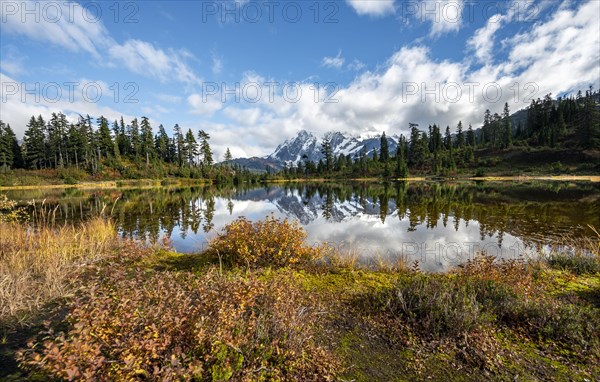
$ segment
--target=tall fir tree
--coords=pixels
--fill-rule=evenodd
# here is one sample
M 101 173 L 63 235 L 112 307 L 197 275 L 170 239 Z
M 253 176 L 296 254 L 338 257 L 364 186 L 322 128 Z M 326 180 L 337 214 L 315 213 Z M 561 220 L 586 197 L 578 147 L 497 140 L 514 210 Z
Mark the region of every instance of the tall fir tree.
M 150 165 L 150 161 L 154 156 L 154 142 L 152 128 L 148 118 L 144 116 L 141 121 L 140 128 L 141 132 L 140 136 L 141 144 L 141 155 L 146 159 L 146 165 Z
M 97 121 L 98 125 L 97 136 L 98 150 L 102 156 L 107 157 L 111 157 L 114 152 L 114 143 L 112 139 L 108 123 L 108 120 L 104 116 L 100 116 Z
M 322 153 L 325 160 L 324 164 L 325 166 L 325 171 L 329 172 L 332 170 L 333 166 L 333 151 L 331 142 L 331 138 L 329 135 L 325 135 L 322 140 L 321 145 L 321 153 Z
M 476 139 L 475 134 L 472 128 L 472 126 L 470 123 L 467 131 L 466 138 L 467 145 L 471 147 L 475 147 L 476 145 Z
M 187 154 L 187 162 L 190 168 L 193 165 L 195 160 L 199 154 L 198 144 L 191 129 L 188 130 L 185 136 L 185 150 Z
M 385 132 L 383 132 L 380 139 L 380 154 L 379 158 L 380 162 L 385 163 L 389 160 L 389 146 L 387 138 Z
M 456 144 L 456 145 L 459 149 L 464 147 L 465 143 L 465 137 L 463 132 L 463 128 L 462 121 L 459 121 L 458 126 L 457 124 Z
M 208 133 L 201 129 L 198 134 L 199 140 L 200 150 L 200 154 L 202 157 L 202 164 L 206 170 L 210 170 L 213 164 L 213 157 L 211 148 L 209 143 L 210 137 Z

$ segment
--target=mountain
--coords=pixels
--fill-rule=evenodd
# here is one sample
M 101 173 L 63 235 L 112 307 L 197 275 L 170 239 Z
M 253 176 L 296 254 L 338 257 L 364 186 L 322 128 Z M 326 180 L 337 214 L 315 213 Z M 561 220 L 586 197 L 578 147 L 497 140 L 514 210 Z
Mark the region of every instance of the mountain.
M 285 164 L 292 165 L 296 165 L 301 161 L 309 160 L 315 162 L 324 159 L 321 149 L 322 137 L 318 137 L 314 134 L 305 130 L 301 130 L 293 137 L 285 141 L 277 147 L 273 153 L 264 157 L 242 158 L 232 160 L 232 163 L 242 166 L 254 171 L 263 171 L 267 168 L 274 170 L 280 170 Z M 330 139 L 333 153 L 336 157 L 341 154 L 353 157 L 358 155 L 363 149 L 368 155 L 372 155 L 374 150 L 380 151 L 380 136 L 375 134 L 371 135 L 355 136 L 339 132 L 330 132 L 325 135 Z M 387 138 L 390 155 L 393 155 L 397 148 L 397 137 L 392 137 L 388 136 Z

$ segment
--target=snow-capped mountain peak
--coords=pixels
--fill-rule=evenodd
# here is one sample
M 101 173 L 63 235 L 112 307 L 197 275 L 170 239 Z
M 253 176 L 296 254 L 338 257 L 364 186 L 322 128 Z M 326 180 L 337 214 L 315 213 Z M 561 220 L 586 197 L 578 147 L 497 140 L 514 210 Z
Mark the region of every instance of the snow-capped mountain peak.
M 364 148 L 368 155 L 375 150 L 379 151 L 381 134 L 372 133 L 366 134 L 363 136 L 356 136 L 334 131 L 325 134 L 320 139 L 314 134 L 305 130 L 301 130 L 293 137 L 280 144 L 272 154 L 267 156 L 267 158 L 285 163 L 297 165 L 299 161 L 309 160 L 317 162 L 323 158 L 322 149 L 321 145 L 324 137 L 327 137 L 331 143 L 332 151 L 335 156 L 344 155 L 357 155 Z M 390 152 L 395 152 L 397 140 L 392 137 L 387 137 Z
M 274 169 L 278 169 L 282 168 L 284 164 L 291 165 L 298 165 L 299 162 L 310 161 L 317 162 L 324 159 L 321 145 L 324 137 L 327 137 L 331 143 L 333 155 L 337 157 L 341 154 L 345 156 L 349 155 L 353 158 L 363 151 L 368 155 L 372 155 L 374 150 L 380 151 L 380 134 L 371 132 L 359 135 L 355 135 L 334 131 L 329 132 L 323 135 L 318 135 L 305 130 L 300 130 L 296 135 L 286 140 L 277 147 L 273 153 L 262 158 L 238 159 L 233 161 L 258 170 L 264 170 L 266 162 Z M 393 154 L 396 150 L 398 138 L 387 135 L 389 152 Z M 253 161 L 257 161 L 257 166 L 252 165 Z

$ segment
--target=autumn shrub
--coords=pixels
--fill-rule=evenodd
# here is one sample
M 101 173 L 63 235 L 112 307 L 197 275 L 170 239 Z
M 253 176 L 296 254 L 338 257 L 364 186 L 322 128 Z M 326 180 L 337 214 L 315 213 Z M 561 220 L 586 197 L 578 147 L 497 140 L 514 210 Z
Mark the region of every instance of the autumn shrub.
M 111 278 L 94 287 L 87 296 L 79 298 L 74 304 L 67 318 L 69 330 L 59 333 L 47 332 L 47 339 L 22 355 L 24 365 L 44 371 L 50 376 L 70 380 L 104 381 L 125 380 L 241 380 L 246 381 L 295 380 L 306 381 L 331 380 L 338 363 L 331 355 L 316 345 L 313 338 L 317 312 L 317 302 L 304 295 L 289 278 L 281 277 L 267 282 L 254 275 L 244 277 L 237 275 L 221 276 L 217 270 L 210 270 L 200 276 L 184 273 L 157 273 L 149 275 L 141 270 L 129 275 L 122 271 L 115 271 Z
M 362 309 L 382 313 L 406 323 L 411 326 L 424 336 L 443 337 L 457 336 L 468 332 L 484 322 L 484 318 L 474 292 L 471 288 L 458 282 L 453 278 L 428 275 L 424 274 L 415 274 L 407 277 L 400 278 L 395 286 L 379 291 L 371 292 L 359 298 L 359 303 Z
M 533 340 L 555 341 L 584 354 L 600 356 L 600 316 L 597 308 L 568 302 L 549 295 L 542 285 L 537 285 L 528 265 L 515 261 L 494 262 L 491 257 L 481 257 L 452 273 L 445 275 L 423 274 L 418 273 L 403 275 L 393 286 L 377 291 L 372 291 L 360 296 L 355 302 L 362 311 L 370 311 L 377 315 L 397 320 L 408 325 L 425 338 L 432 336 L 436 338 L 461 336 L 475 331 L 479 328 L 507 328 L 528 336 Z
M 533 269 L 526 262 L 519 260 L 512 260 L 498 259 L 497 257 L 482 254 L 477 256 L 473 259 L 461 265 L 456 269 L 451 272 L 465 280 L 483 281 L 482 287 L 485 288 L 492 286 L 499 288 L 509 288 L 509 291 L 500 292 L 500 294 L 509 293 L 512 291 L 527 295 L 530 295 L 536 292 L 537 285 L 533 276 Z
M 0 222 L 10 222 L 17 221 L 25 219 L 27 215 L 24 209 L 17 206 L 17 202 L 13 200 L 8 199 L 6 195 L 0 194 Z
M 295 221 L 280 220 L 270 216 L 261 221 L 252 222 L 242 217 L 225 226 L 222 233 L 209 244 L 208 253 L 228 265 L 236 266 L 259 267 L 263 266 L 282 267 L 302 263 L 306 263 L 317 259 L 324 247 L 312 247 L 305 244 L 306 234 L 302 227 Z

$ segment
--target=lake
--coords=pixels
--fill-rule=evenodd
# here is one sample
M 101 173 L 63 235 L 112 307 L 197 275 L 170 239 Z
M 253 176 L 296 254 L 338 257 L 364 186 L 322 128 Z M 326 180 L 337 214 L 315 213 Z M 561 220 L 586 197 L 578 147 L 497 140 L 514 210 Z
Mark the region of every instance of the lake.
M 112 216 L 122 237 L 142 239 L 149 242 L 162 240 L 168 236 L 177 251 L 187 253 L 200 252 L 225 225 L 241 216 L 255 221 L 270 215 L 297 220 L 305 228 L 310 243 L 327 242 L 339 248 L 341 252 L 358 256 L 365 260 L 403 256 L 412 264 L 415 260 L 423 270 L 444 271 L 471 258 L 480 251 L 505 258 L 521 258 L 560 241 L 566 235 L 576 239 L 596 236 L 589 226 L 600 228 L 600 183 L 582 182 L 533 181 L 529 182 L 369 182 L 271 184 L 258 186 L 213 186 L 149 188 L 124 188 L 91 190 L 63 189 L 5 191 L 8 197 L 32 208 L 31 201 L 35 200 L 37 211 L 41 208 L 58 223 L 81 221 L 102 213 Z

